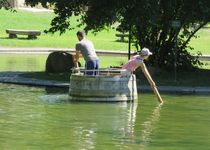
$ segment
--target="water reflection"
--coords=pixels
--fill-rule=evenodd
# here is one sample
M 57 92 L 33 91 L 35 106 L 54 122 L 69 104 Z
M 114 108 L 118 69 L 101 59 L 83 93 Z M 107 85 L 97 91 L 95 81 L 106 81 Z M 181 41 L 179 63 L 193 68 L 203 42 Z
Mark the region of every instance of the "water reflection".
M 15 69 L 16 61 L 12 59 L 9 59 L 6 63 L 5 69 L 6 68 L 8 68 L 8 70 L 14 70 Z
M 77 126 L 75 126 L 74 135 L 74 137 L 76 137 L 80 139 L 80 144 L 79 149 L 90 149 L 97 148 L 98 144 L 98 143 L 103 142 L 102 141 L 106 143 L 108 141 L 113 140 L 119 144 L 114 145 L 117 147 L 122 147 L 125 143 L 127 144 L 134 136 L 134 130 L 136 115 L 137 103 L 125 103 L 123 104 L 113 104 L 109 106 L 105 109 L 103 111 L 102 107 L 95 112 L 96 114 L 93 118 L 92 114 L 90 117 L 85 111 L 84 114 L 79 113 L 78 116 L 80 119 L 85 120 L 89 118 L 87 123 L 81 122 L 77 122 Z M 104 134 L 103 135 L 99 132 L 104 132 Z M 102 112 L 103 116 L 100 115 Z M 106 135 L 108 136 L 103 136 Z
M 151 116 L 148 117 L 144 123 L 143 121 L 143 128 L 141 136 L 140 135 L 141 141 L 141 149 L 144 150 L 152 140 L 151 136 L 153 132 L 153 131 L 156 127 L 158 125 L 156 125 L 159 120 L 160 116 L 160 111 L 163 104 L 159 104 L 157 107 L 156 106 L 151 115 Z
M 39 97 L 41 98 L 43 102 L 51 104 L 68 103 L 69 103 L 68 95 L 66 94 L 48 94 L 50 95 L 47 94 Z
M 209 96 L 182 96 L 172 95 L 166 96 L 167 102 L 162 106 L 157 106 L 154 95 L 152 94 L 140 94 L 138 103 L 80 103 L 82 102 L 73 103 L 69 101 L 67 93 L 46 93 L 45 88 L 38 88 L 23 86 L 0 84 L 0 149 L 7 150 L 13 149 L 20 150 L 27 149 L 34 150 L 38 150 L 42 149 L 46 150 L 69 149 L 77 150 L 82 149 L 95 149 L 102 150 L 107 149 L 118 150 L 120 149 L 125 150 L 148 149 L 152 150 L 161 149 L 189 149 L 189 147 L 195 149 L 206 149 L 210 147 L 210 143 L 208 138 L 210 134 L 209 106 L 210 106 Z
M 1 63 L 0 71 L 34 71 L 41 71 L 45 69 L 45 64 L 47 56 L 48 55 L 32 54 L 34 55 L 28 54 L 2 54 L 0 55 Z
M 130 143 L 135 139 L 134 131 L 136 116 L 136 112 L 138 104 L 137 102 L 133 103 L 108 103 L 72 102 L 68 101 L 68 96 L 64 95 L 47 95 L 40 97 L 44 102 L 56 105 L 56 104 L 60 103 L 60 104 L 65 102 L 68 106 L 68 110 L 63 110 L 68 117 L 65 120 L 61 115 L 59 120 L 64 120 L 63 126 L 67 122 L 68 130 L 66 126 L 67 131 L 65 134 L 69 133 L 69 142 L 73 148 L 78 149 L 94 149 L 101 145 L 99 143 L 110 143 L 114 144 L 114 147 L 117 148 L 123 147 L 124 144 Z M 56 114 L 51 114 L 53 112 L 47 111 L 45 116 L 47 116 L 46 120 L 51 120 L 51 117 L 55 118 Z
M 45 87 L 45 90 L 47 94 L 56 94 L 54 93 L 62 94 L 66 94 L 66 96 L 69 90 L 69 88 L 65 88 L 64 86 L 64 88 L 50 87 Z

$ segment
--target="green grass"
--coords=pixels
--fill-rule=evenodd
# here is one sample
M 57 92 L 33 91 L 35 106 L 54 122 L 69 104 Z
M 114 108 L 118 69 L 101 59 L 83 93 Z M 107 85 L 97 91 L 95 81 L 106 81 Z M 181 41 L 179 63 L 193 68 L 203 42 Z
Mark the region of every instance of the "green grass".
M 204 65 L 203 64 L 202 69 L 210 69 L 210 61 L 202 61 Z
M 67 48 L 73 48 L 75 47 L 75 43 L 79 42 L 78 41 L 76 37 L 76 32 L 80 29 L 78 28 L 73 29 L 75 30 L 68 31 L 64 34 L 60 36 L 59 33 L 53 34 L 55 35 L 50 34 L 46 34 L 43 32 L 45 29 L 49 29 L 51 20 L 54 16 L 54 14 L 52 13 L 47 12 L 43 13 L 38 13 L 22 11 L 19 10 L 15 13 L 9 12 L 11 11 L 0 10 L 0 23 L 1 21 L 0 30 L 0 44 L 1 46 L 12 47 L 44 47 Z M 115 35 L 116 31 L 113 29 L 109 29 L 111 30 L 101 32 L 96 35 L 92 34 L 93 33 L 88 33 L 87 38 L 88 38 L 94 42 L 95 46 L 96 49 L 109 50 L 127 50 L 128 48 L 128 43 L 126 42 L 122 43 L 117 41 L 118 39 Z M 24 37 L 26 36 L 17 36 L 21 38 L 15 39 L 9 39 L 7 33 L 6 35 L 5 29 L 10 29 L 8 28 L 17 29 L 32 29 L 41 30 L 42 32 L 41 36 L 37 37 L 39 38 L 35 40 L 29 40 Z M 75 17 L 73 17 L 71 21 L 72 27 L 76 27 L 77 22 Z
M 190 47 L 191 45 L 194 49 L 195 50 L 191 52 L 195 54 L 197 51 L 201 51 L 203 55 L 204 54 L 210 54 L 210 43 L 209 45 L 210 37 L 210 28 L 202 28 L 197 34 L 198 38 L 193 38 L 190 43 Z
M 50 34 L 46 34 L 43 32 L 45 29 L 49 29 L 51 20 L 54 16 L 54 14 L 49 12 L 31 12 L 23 11 L 19 10 L 15 13 L 1 9 L 0 12 L 0 23 L 1 21 L 0 30 L 0 45 L 8 47 L 43 47 L 66 48 L 74 48 L 77 41 L 75 34 L 79 30 L 76 26 L 77 22 L 75 16 L 71 20 L 71 25 L 76 29 L 68 31 L 64 34 L 60 36 L 59 33 L 53 34 L 55 35 Z M 128 50 L 128 42 L 118 42 L 118 38 L 114 35 L 117 33 L 115 29 L 110 29 L 107 31 L 103 31 L 94 36 L 90 31 L 87 37 L 88 38 L 93 41 L 97 50 Z M 195 50 L 190 52 L 195 55 L 197 51 L 201 51 L 204 54 L 210 54 L 210 46 L 209 42 L 210 38 L 210 28 L 203 28 L 196 34 L 200 37 L 192 40 L 190 44 Z M 19 39 L 9 39 L 7 34 L 4 30 L 9 28 L 20 29 L 32 29 L 41 30 L 42 34 L 35 40 L 28 40 L 23 36 L 19 36 Z M 132 47 L 132 50 L 135 51 L 135 47 Z

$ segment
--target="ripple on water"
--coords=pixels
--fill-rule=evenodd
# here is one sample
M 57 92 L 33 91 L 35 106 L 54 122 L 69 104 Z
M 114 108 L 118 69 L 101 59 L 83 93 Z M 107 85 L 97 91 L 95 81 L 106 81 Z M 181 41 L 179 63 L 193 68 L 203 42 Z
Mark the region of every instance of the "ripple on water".
M 68 93 L 53 93 L 54 91 L 49 94 L 44 88 L 38 88 L 23 86 L 19 86 L 0 84 L 0 145 L 1 149 L 18 149 L 16 150 L 28 149 L 32 150 L 39 149 L 99 149 L 110 149 L 114 150 L 123 149 L 148 149 L 152 150 L 161 149 L 208 149 L 210 145 L 209 139 L 210 135 L 210 118 L 209 120 L 210 111 L 209 107 L 210 105 L 209 96 L 194 96 L 162 95 L 166 102 L 159 108 L 154 94 L 143 94 L 139 95 L 139 100 L 137 104 L 131 103 L 88 103 L 81 102 L 75 103 L 69 103 L 68 97 Z
M 69 94 L 49 94 L 51 95 L 46 95 L 40 96 L 40 99 L 44 102 L 52 104 L 57 103 L 55 104 L 60 103 L 68 103 L 69 102 L 68 95 Z

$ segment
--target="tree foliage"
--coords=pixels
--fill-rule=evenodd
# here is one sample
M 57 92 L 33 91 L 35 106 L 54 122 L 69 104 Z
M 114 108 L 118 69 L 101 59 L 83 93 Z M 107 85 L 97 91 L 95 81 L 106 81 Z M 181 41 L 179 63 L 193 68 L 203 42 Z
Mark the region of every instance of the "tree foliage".
M 196 65 L 201 65 L 200 61 L 195 57 L 192 56 L 189 52 L 189 50 L 194 49 L 188 46 L 190 40 L 195 37 L 195 33 L 209 22 L 210 18 L 210 0 L 100 0 L 102 1 L 96 0 L 26 0 L 27 4 L 35 5 L 39 2 L 46 6 L 51 3 L 54 7 L 54 11 L 57 16 L 51 21 L 51 27 L 48 31 L 53 33 L 58 31 L 62 34 L 67 30 L 71 29 L 71 22 L 69 18 L 74 15 L 80 16 L 79 25 L 85 25 L 85 30 L 87 31 L 91 30 L 97 32 L 111 26 L 116 23 L 121 23 L 117 29 L 124 32 L 130 31 L 132 37 L 136 44 L 136 46 L 141 48 L 148 47 L 155 54 L 150 58 L 150 63 L 163 68 L 172 69 L 174 65 L 174 56 L 177 52 L 177 60 L 176 64 L 178 68 L 189 69 Z M 173 20 L 178 20 L 181 22 L 180 27 L 173 28 L 171 24 Z M 175 47 L 177 44 L 177 50 Z
M 12 8 L 10 4 L 7 0 L 0 0 L 0 9 L 4 7 L 4 8 L 8 10 L 9 9 L 13 10 L 12 9 Z

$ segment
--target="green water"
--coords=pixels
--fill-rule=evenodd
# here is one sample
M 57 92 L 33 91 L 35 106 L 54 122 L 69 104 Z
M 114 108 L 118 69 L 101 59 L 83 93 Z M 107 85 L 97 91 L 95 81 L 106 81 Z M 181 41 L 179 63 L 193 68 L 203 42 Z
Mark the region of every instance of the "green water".
M 43 54 L 15 54 L 11 53 L 13 54 L 1 54 L 0 57 L 0 71 L 44 71 L 45 69 L 45 64 L 47 57 L 47 55 Z
M 209 96 L 181 95 L 162 95 L 165 102 L 162 106 L 158 106 L 157 100 L 152 93 L 139 95 L 139 99 L 137 103 L 88 103 L 80 102 L 74 103 L 68 101 L 67 91 L 62 91 L 31 87 L 14 85 L 0 84 L 0 150 L 88 150 L 92 149 L 97 150 L 205 150 L 210 149 L 210 103 Z
M 0 54 L 0 71 L 43 71 L 45 70 L 45 66 L 48 55 L 49 54 L 30 54 L 26 53 L 26 54 L 21 53 L 17 54 L 11 53 L 13 54 Z M 100 60 L 100 68 L 106 68 L 110 66 L 118 66 L 127 60 L 127 57 L 123 57 L 99 56 Z M 84 61 L 83 59 L 79 59 L 83 67 L 84 65 Z

